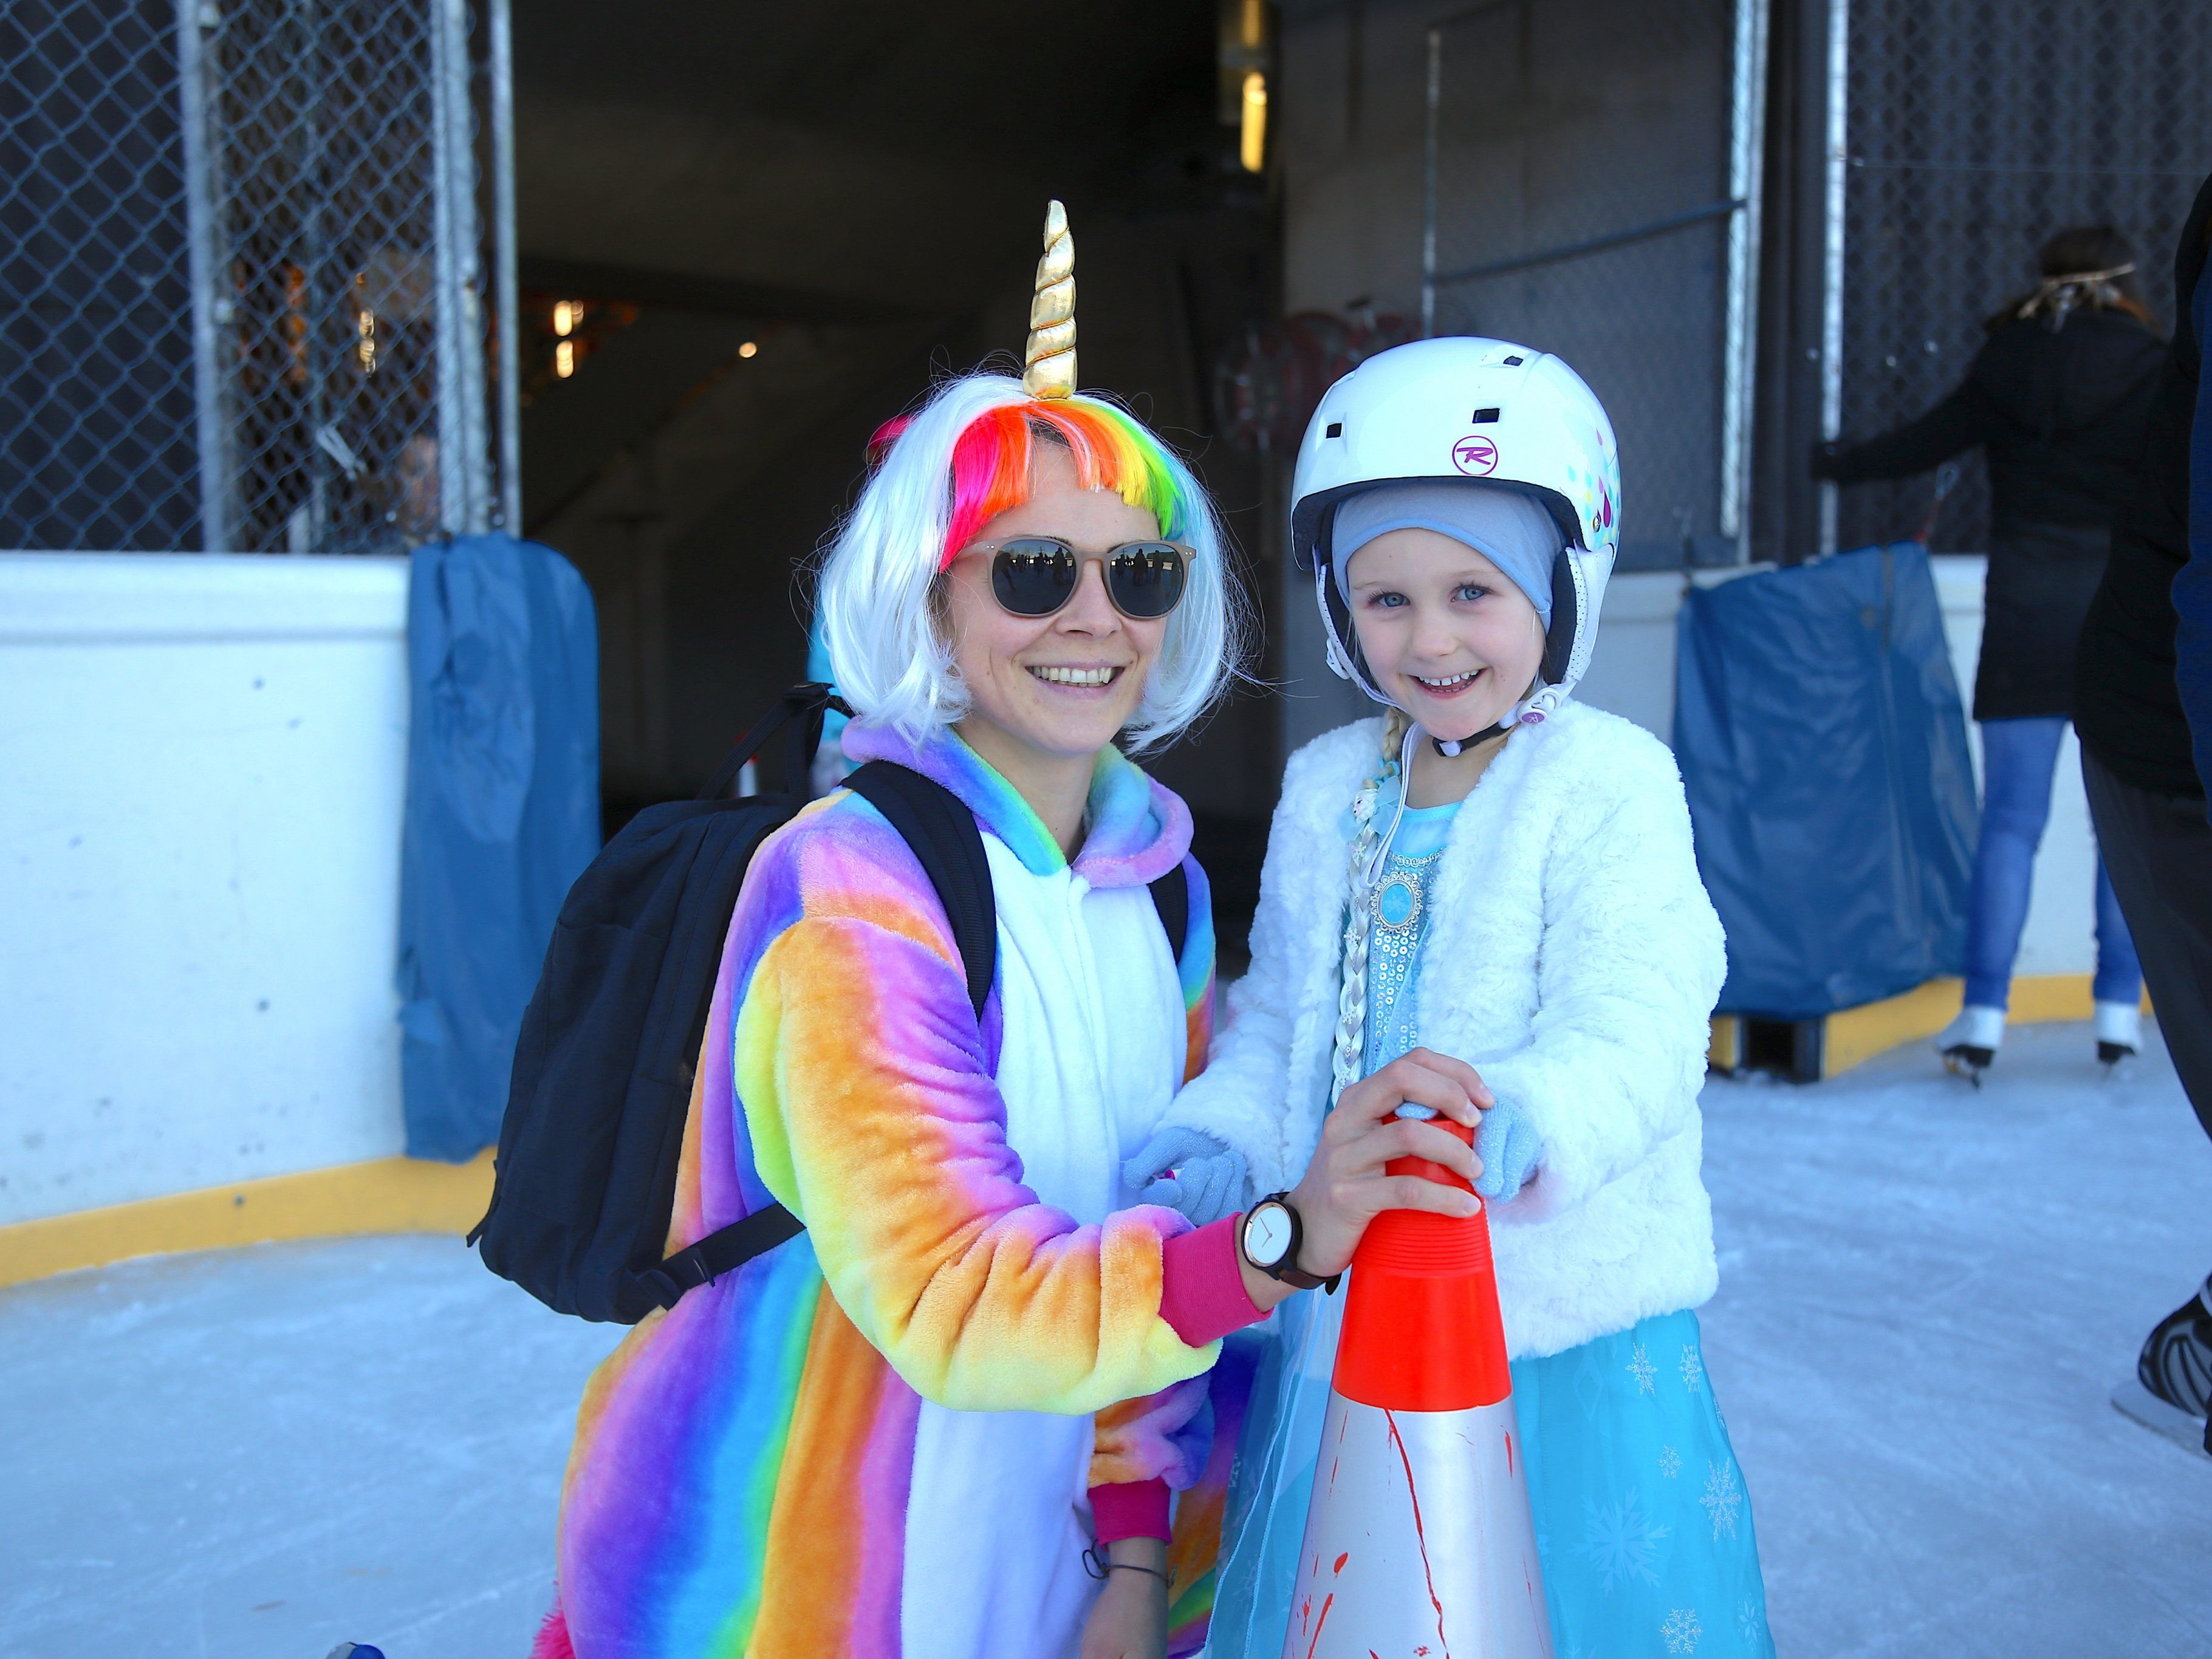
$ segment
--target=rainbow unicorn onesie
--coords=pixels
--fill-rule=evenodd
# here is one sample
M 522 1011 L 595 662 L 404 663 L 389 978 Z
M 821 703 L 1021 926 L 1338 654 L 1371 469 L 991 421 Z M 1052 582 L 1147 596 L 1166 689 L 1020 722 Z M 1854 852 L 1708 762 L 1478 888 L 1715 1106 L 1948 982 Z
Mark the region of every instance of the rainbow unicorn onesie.
M 1097 1493 L 1176 1491 L 1172 1651 L 1201 1644 L 1226 1477 L 1249 1366 L 1216 1364 L 1224 1334 L 1252 1320 L 1224 1231 L 1133 1202 L 1119 1173 L 1208 1054 L 1213 953 L 1211 912 L 1183 803 L 1110 747 L 1097 761 L 1085 842 L 1072 864 L 1020 795 L 946 727 L 917 744 L 863 719 L 844 734 L 850 758 L 895 760 L 943 784 L 973 811 L 983 832 L 1000 921 L 998 973 L 979 1021 L 945 916 L 915 854 L 869 802 L 841 789 L 809 806 L 756 854 L 726 939 L 688 1117 L 669 1250 L 779 1200 L 806 1224 L 805 1233 L 641 1321 L 589 1383 L 564 1487 L 558 1552 L 561 1598 L 537 1651 L 587 1659 L 1073 1659 L 1097 1585 L 1084 1567 Z M 1190 887 L 1188 933 L 1176 960 L 1146 888 L 1180 864 Z

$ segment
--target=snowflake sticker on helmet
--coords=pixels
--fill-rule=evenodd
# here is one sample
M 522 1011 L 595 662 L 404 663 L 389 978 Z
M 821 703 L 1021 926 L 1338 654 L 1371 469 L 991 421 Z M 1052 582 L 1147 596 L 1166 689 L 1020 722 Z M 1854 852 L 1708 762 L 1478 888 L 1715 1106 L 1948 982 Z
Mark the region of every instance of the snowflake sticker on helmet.
M 1489 438 L 1480 435 L 1468 435 L 1459 440 L 1453 447 L 1452 456 L 1454 464 L 1462 473 L 1472 476 L 1483 476 L 1493 472 L 1498 465 L 1499 456 L 1497 444 Z

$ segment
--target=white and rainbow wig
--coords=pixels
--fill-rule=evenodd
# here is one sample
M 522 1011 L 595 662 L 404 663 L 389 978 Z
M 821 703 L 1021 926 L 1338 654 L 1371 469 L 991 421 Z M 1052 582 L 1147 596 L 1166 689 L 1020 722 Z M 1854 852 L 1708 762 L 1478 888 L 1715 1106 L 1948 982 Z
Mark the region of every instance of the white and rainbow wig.
M 1163 744 L 1193 724 L 1226 687 L 1244 654 L 1249 626 L 1242 591 L 1225 571 L 1223 538 L 1210 500 L 1183 461 L 1127 410 L 1091 396 L 1036 399 L 1011 376 L 978 372 L 945 383 L 918 413 L 888 423 L 871 447 L 877 466 L 821 568 L 818 613 L 840 691 L 862 719 L 892 726 L 914 743 L 965 714 L 969 698 L 938 624 L 932 590 L 941 574 L 992 518 L 1026 500 L 1035 444 L 1056 441 L 1069 449 L 1085 487 L 1114 489 L 1125 502 L 1153 513 L 1162 537 L 1191 549 L 1188 581 L 1126 738 L 1133 753 Z

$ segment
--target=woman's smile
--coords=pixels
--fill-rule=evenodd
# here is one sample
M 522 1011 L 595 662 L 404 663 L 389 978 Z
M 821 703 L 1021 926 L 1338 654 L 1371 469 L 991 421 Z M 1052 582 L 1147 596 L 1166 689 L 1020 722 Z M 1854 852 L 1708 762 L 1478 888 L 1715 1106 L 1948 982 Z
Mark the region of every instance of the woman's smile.
M 1127 665 L 1047 665 L 1031 664 L 1027 665 L 1030 676 L 1061 692 L 1080 693 L 1107 690 L 1113 687 L 1125 672 Z

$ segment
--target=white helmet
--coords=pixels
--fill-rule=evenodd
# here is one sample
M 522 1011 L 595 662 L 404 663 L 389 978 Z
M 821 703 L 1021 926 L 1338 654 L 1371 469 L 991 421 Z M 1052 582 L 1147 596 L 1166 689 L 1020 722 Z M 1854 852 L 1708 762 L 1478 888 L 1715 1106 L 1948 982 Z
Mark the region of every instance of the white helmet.
M 1291 523 L 1293 558 L 1312 561 L 1332 669 L 1379 702 L 1389 703 L 1368 675 L 1346 613 L 1329 580 L 1331 533 L 1338 504 L 1371 488 L 1392 483 L 1468 478 L 1522 489 L 1548 509 L 1560 527 L 1565 545 L 1553 569 L 1552 616 L 1537 685 L 1499 724 L 1538 724 L 1567 699 L 1589 663 L 1603 592 L 1619 546 L 1620 472 L 1614 435 L 1603 407 L 1579 375 L 1557 356 L 1492 338 L 1449 337 L 1409 343 L 1370 358 L 1328 388 L 1309 425 L 1296 465 Z

